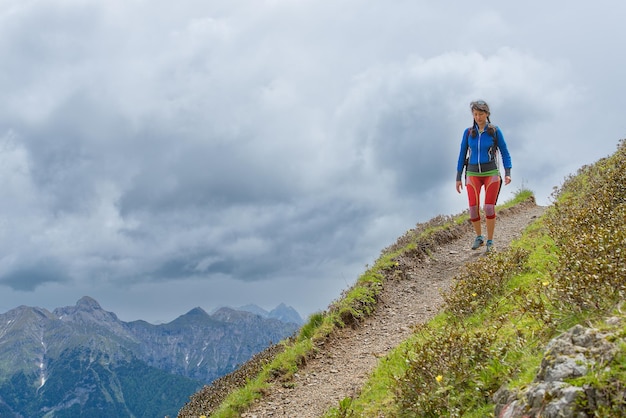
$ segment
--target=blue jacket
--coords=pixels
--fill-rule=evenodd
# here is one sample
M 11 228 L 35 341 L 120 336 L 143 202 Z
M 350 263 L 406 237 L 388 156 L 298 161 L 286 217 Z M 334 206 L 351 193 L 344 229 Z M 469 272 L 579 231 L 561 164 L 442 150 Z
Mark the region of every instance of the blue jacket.
M 497 153 L 494 147 L 494 137 L 488 133 L 486 128 L 482 133 L 478 133 L 478 128 L 475 124 L 473 128 L 467 128 L 464 132 L 457 165 L 457 181 L 461 180 L 463 170 L 468 151 L 469 149 L 469 155 L 467 172 L 482 173 L 498 169 L 497 162 Z M 512 167 L 512 161 L 503 135 L 501 131 L 497 126 L 491 125 L 495 130 L 497 137 L 497 148 L 500 152 L 505 170 L 505 176 L 510 176 L 510 171 Z

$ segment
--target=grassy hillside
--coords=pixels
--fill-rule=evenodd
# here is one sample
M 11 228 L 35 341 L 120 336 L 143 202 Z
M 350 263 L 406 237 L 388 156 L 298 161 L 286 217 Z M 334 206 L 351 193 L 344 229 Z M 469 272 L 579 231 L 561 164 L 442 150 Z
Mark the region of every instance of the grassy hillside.
M 325 417 L 486 417 L 494 414 L 493 394 L 502 387 L 523 387 L 533 380 L 548 341 L 578 323 L 597 325 L 607 316 L 625 317 L 620 310 L 626 288 L 626 189 L 623 181 L 626 165 L 626 141 L 621 141 L 615 154 L 582 168 L 555 191 L 552 205 L 543 218 L 534 223 L 510 249 L 476 261 L 459 273 L 452 289 L 444 295 L 445 310 L 432 321 L 416 328 L 413 336 L 383 359 L 357 399 L 345 399 Z M 255 398 L 260 397 L 269 382 L 278 379 L 286 384 L 311 353 L 337 328 L 355 324 L 373 313 L 385 278 L 396 273 L 396 258 L 404 254 L 423 258 L 439 242 L 457 236 L 467 225 L 467 216 L 459 215 L 454 217 L 439 217 L 408 232 L 389 248 L 328 311 L 313 315 L 297 337 L 281 343 L 279 353 L 265 359 L 245 381 L 218 404 L 207 403 L 206 394 L 200 393 L 178 416 L 210 415 L 216 417 L 238 417 Z M 591 416 L 613 416 L 625 406 L 626 366 L 618 360 L 626 358 L 626 346 L 622 344 L 613 361 L 603 364 L 586 377 L 572 383 L 593 389 L 602 402 L 593 406 L 582 405 Z M 530 192 L 522 191 L 507 206 L 513 206 L 529 198 Z M 623 319 L 618 334 L 623 340 L 626 336 Z

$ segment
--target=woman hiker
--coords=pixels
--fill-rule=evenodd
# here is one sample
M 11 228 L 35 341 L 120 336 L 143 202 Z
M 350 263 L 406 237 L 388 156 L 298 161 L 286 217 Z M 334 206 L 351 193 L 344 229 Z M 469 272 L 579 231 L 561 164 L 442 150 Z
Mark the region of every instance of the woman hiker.
M 473 118 L 473 126 L 464 131 L 457 167 L 456 189 L 459 194 L 463 188 L 462 179 L 464 167 L 466 178 L 465 182 L 468 196 L 470 220 L 477 235 L 471 248 L 475 251 L 486 242 L 481 229 L 480 200 L 480 193 L 484 186 L 485 192 L 484 208 L 487 230 L 486 249 L 487 253 L 493 250 L 493 241 L 496 219 L 495 207 L 500 190 L 502 181 L 498 168 L 497 155 L 499 151 L 505 171 L 504 185 L 508 185 L 511 181 L 511 175 L 512 161 L 505 140 L 499 128 L 489 122 L 490 110 L 488 104 L 484 101 L 480 100 L 469 103 Z

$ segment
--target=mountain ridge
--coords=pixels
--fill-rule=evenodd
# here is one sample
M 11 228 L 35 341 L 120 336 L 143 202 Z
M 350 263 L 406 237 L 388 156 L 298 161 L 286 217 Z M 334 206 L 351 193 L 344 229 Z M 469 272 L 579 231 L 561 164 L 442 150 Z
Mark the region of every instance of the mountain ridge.
M 299 325 L 257 315 L 248 312 L 231 310 L 228 319 L 218 314 L 209 314 L 198 306 L 168 323 L 155 325 L 142 320 L 127 322 L 120 320 L 115 313 L 104 310 L 94 298 L 84 295 L 75 305 L 56 308 L 52 311 L 38 307 L 19 306 L 0 315 L 0 406 L 0 417 L 45 416 L 44 410 L 57 416 L 97 415 L 98 405 L 107 405 L 124 416 L 141 416 L 140 409 L 171 413 L 176 413 L 189 396 L 200 387 L 229 372 L 269 345 L 294 333 Z M 137 399 L 150 399 L 153 405 L 137 403 L 129 410 L 128 395 Z M 155 393 L 165 393 L 172 384 L 178 389 L 160 399 L 152 399 Z M 151 383 L 144 387 L 138 380 L 145 380 Z

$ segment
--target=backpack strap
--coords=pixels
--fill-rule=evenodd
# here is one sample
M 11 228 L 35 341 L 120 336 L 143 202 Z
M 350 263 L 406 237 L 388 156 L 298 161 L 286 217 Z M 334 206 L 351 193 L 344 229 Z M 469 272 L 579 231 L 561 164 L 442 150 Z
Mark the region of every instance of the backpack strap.
M 464 152 L 465 156 L 464 165 L 464 170 L 466 170 L 469 162 L 468 152 L 469 148 L 468 139 L 470 132 L 473 128 L 469 128 L 466 132 L 463 139 L 463 143 L 465 151 Z
M 494 147 L 497 151 L 498 147 L 498 127 L 494 125 L 490 125 L 491 128 L 492 126 L 493 132 L 492 136 L 494 140 Z
M 493 137 L 494 141 L 494 147 L 498 149 L 498 126 L 494 125 L 489 122 L 485 130 Z M 475 136 L 475 129 L 476 131 L 475 125 L 471 127 L 468 130 L 469 135 Z

